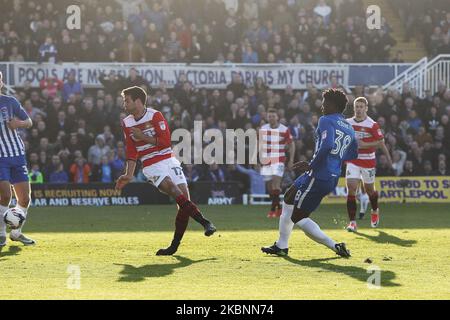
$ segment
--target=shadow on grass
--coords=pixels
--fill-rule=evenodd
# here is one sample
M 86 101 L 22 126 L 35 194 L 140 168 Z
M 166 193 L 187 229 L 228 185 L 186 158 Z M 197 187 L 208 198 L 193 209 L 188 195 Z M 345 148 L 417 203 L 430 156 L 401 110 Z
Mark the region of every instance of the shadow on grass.
M 27 227 L 27 232 L 39 232 L 47 234 L 54 232 L 59 233 L 128 232 L 173 232 L 173 225 L 177 211 L 175 205 L 150 205 L 152 206 L 127 207 L 121 206 L 99 207 L 39 207 L 33 208 L 33 214 L 28 218 Z M 383 213 L 384 229 L 441 229 L 450 228 L 450 217 L 447 213 L 449 204 L 390 204 Z M 252 206 L 234 205 L 232 206 L 200 206 L 206 216 L 213 221 L 222 232 L 229 231 L 274 231 L 278 229 L 278 220 L 265 219 L 265 209 L 260 206 Z M 346 205 L 323 205 L 317 213 L 317 221 L 322 229 L 341 230 L 343 226 L 335 224 L 336 212 L 346 212 Z M 195 223 L 190 223 L 189 231 L 203 232 L 203 228 Z
M 393 235 L 387 233 L 383 231 L 378 231 L 378 235 L 377 236 L 373 236 L 363 233 L 359 232 L 355 232 L 356 235 L 363 237 L 377 243 L 386 244 L 392 244 L 403 247 L 411 247 L 417 243 L 417 241 L 415 240 L 407 240 L 399 238 Z
M 21 247 L 15 246 L 10 246 L 8 251 L 5 251 L 5 248 L 0 248 L 0 258 L 11 256 L 15 256 L 16 255 L 22 250 Z M 0 260 L 1 261 L 3 261 L 3 259 Z
M 321 269 L 327 271 L 346 275 L 361 282 L 367 283 L 368 278 L 374 273 L 370 273 L 365 269 L 360 267 L 352 266 L 342 266 L 330 263 L 328 262 L 333 260 L 342 259 L 338 257 L 318 259 L 306 260 L 298 260 L 288 256 L 282 258 L 287 261 L 294 264 L 305 267 Z M 392 282 L 396 278 L 396 274 L 394 272 L 390 271 L 381 270 L 381 287 L 397 287 L 402 285 Z
M 137 282 L 145 280 L 147 278 L 151 278 L 164 277 L 173 274 L 176 269 L 184 268 L 189 266 L 193 264 L 209 261 L 218 260 L 215 258 L 211 258 L 200 260 L 195 261 L 188 258 L 183 257 L 179 256 L 172 256 L 179 261 L 178 263 L 145 265 L 140 267 L 136 267 L 131 265 L 123 264 L 114 264 L 119 266 L 123 266 L 123 270 L 120 272 L 121 276 L 118 280 L 120 282 Z

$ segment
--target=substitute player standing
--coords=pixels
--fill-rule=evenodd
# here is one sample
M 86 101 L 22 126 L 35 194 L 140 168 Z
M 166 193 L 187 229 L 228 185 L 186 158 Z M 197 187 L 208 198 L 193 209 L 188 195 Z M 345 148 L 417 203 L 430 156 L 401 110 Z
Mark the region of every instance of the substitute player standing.
M 124 108 L 129 115 L 123 119 L 122 125 L 125 137 L 127 154 L 127 162 L 125 174 L 119 177 L 115 187 L 121 189 L 133 179 L 137 160 L 141 161 L 144 174 L 148 180 L 162 192 L 172 197 L 178 205 L 178 213 L 176 217 L 174 239 L 169 247 L 158 251 L 156 255 L 173 255 L 177 250 L 188 225 L 189 216 L 202 225 L 206 236 L 210 236 L 216 232 L 214 225 L 203 216 L 195 204 L 191 202 L 187 183 L 180 162 L 174 157 L 171 146 L 171 136 L 167 121 L 159 111 L 151 108 L 146 108 L 147 94 L 142 88 L 134 86 L 121 91 L 124 102 Z
M 384 137 L 378 124 L 367 115 L 368 109 L 368 102 L 366 98 L 362 97 L 358 97 L 354 102 L 354 117 L 347 119 L 354 129 L 358 142 L 359 147 L 358 152 L 358 158 L 347 162 L 346 173 L 346 180 L 348 193 L 347 200 L 347 209 L 350 222 L 346 229 L 351 232 L 357 231 L 356 216 L 356 212 L 357 208 L 356 199 L 357 190 L 361 180 L 363 181 L 365 192 L 368 194 L 372 209 L 371 218 L 371 227 L 376 228 L 379 224 L 379 220 L 378 193 L 375 188 L 376 156 L 376 149 L 380 146 L 386 155 L 390 163 L 392 163 L 389 153 L 384 143 Z
M 262 141 L 262 152 L 261 156 L 263 164 L 261 168 L 261 174 L 265 179 L 272 204 L 267 217 L 272 218 L 279 217 L 282 211 L 280 202 L 281 184 L 283 175 L 285 170 L 286 155 L 287 151 L 289 154 L 288 169 L 291 170 L 293 166 L 295 147 L 289 128 L 280 123 L 276 109 L 268 109 L 267 116 L 268 123 L 262 126 L 260 130 L 259 136 Z
M 30 186 L 26 161 L 24 144 L 16 129 L 24 128 L 24 129 L 32 127 L 32 121 L 22 107 L 18 100 L 11 96 L 1 95 L 1 89 L 3 86 L 3 76 L 0 71 L 0 174 L 0 249 L 6 245 L 6 226 L 2 216 L 9 207 L 12 197 L 11 186 L 12 184 L 17 201 L 17 207 L 23 211 L 26 218 L 30 202 Z M 20 242 L 26 245 L 34 245 L 35 241 L 22 234 L 22 228 L 10 231 L 10 240 Z
M 288 255 L 288 243 L 290 235 L 295 224 L 299 226 L 308 237 L 317 242 L 324 245 L 342 257 L 351 257 L 344 243 L 337 243 L 327 236 L 313 220 L 309 218 L 310 214 L 316 210 L 323 198 L 336 188 L 341 172 L 341 166 L 344 161 L 357 158 L 357 151 L 358 147 L 353 128 L 345 119 L 342 114 L 348 101 L 344 92 L 337 89 L 329 89 L 323 93 L 322 109 L 323 115 L 319 121 L 316 133 L 316 151 L 310 163 L 303 161 L 295 164 L 294 168 L 306 173 L 300 176 L 288 190 L 285 195 L 283 208 L 279 224 L 279 239 L 273 246 L 260 248 L 264 253 L 284 256 Z

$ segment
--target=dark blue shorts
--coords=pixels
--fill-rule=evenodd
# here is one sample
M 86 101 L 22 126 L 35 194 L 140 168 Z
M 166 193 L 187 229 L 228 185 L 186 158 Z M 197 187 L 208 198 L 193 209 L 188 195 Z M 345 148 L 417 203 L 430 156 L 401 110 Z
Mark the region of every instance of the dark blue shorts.
M 25 157 L 15 157 L 13 158 L 0 158 L 0 181 L 8 181 L 12 184 L 23 182 L 29 182 L 27 167 Z
M 304 174 L 295 180 L 294 184 L 297 190 L 298 190 L 295 197 L 294 206 L 299 209 L 303 212 L 309 214 L 316 210 L 325 196 L 334 191 L 337 185 L 339 177 L 328 180 L 320 180 L 310 176 L 308 174 Z

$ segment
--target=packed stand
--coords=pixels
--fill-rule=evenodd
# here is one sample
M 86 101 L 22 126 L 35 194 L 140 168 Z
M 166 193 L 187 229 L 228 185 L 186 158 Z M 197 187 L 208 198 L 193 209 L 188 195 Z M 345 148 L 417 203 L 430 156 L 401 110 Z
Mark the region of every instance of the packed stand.
M 282 123 L 288 125 L 296 145 L 295 161 L 311 159 L 314 151 L 314 132 L 320 116 L 321 90 L 311 87 L 307 90 L 293 90 L 290 86 L 283 90 L 271 90 L 259 77 L 250 88 L 243 84 L 240 76 L 236 75 L 225 90 L 197 89 L 182 76 L 174 89 L 167 89 L 163 86 L 152 88 L 132 69 L 128 78 L 102 75 L 103 90 L 84 89 L 72 75 L 63 84 L 54 78 L 43 81 L 40 89 L 27 88 L 17 91 L 17 96 L 34 122 L 33 128 L 22 133 L 27 148 L 31 181 L 36 182 L 113 182 L 123 171 L 126 158 L 120 121 L 124 116 L 120 89 L 134 84 L 146 88 L 149 93 L 148 105 L 162 112 L 168 121 L 171 131 L 182 128 L 192 131 L 194 120 L 202 121 L 204 132 L 209 129 L 259 129 L 266 121 L 266 111 L 270 108 L 276 108 Z M 351 115 L 351 104 L 355 96 L 365 95 L 369 101 L 370 116 L 378 122 L 385 134 L 386 142 L 393 159 L 392 167 L 384 155 L 379 154 L 377 172 L 379 176 L 449 175 L 450 145 L 450 89 L 442 85 L 437 93 L 429 93 L 423 100 L 405 85 L 402 94 L 395 91 L 370 90 L 363 87 L 357 87 L 349 95 L 350 104 L 347 113 Z M 217 182 L 240 181 L 243 192 L 250 187 L 259 189 L 262 180 L 257 166 L 213 165 L 184 165 L 188 182 L 203 181 Z M 297 173 L 287 171 L 283 180 L 285 186 L 289 185 Z M 136 179 L 141 181 L 145 178 L 138 175 Z
M 412 35 L 418 36 L 423 43 L 430 57 L 433 57 L 440 54 L 450 54 L 450 5 L 448 0 L 391 0 L 392 4 L 396 10 L 407 31 L 405 40 L 409 41 Z
M 82 21 L 81 30 L 68 30 L 66 9 L 74 1 L 66 0 L 50 1 L 0 0 L 0 7 L 9 9 L 0 11 L 0 61 L 79 62 L 136 62 L 219 63 L 267 63 L 388 62 L 391 49 L 396 43 L 390 34 L 391 30 L 383 19 L 381 30 L 369 30 L 366 26 L 366 15 L 362 0 L 290 0 L 280 1 L 258 0 L 163 0 L 157 1 L 145 0 L 95 0 L 85 1 L 80 4 Z

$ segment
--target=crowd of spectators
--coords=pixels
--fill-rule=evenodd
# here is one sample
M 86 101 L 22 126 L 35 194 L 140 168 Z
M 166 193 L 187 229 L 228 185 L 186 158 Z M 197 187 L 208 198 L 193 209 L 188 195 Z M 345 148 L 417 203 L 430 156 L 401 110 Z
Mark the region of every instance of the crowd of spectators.
M 173 62 L 184 63 L 205 62 L 235 63 L 370 62 L 389 62 L 390 51 L 395 42 L 391 35 L 391 29 L 383 19 L 381 30 L 369 30 L 366 26 L 366 14 L 362 0 L 288 0 L 279 1 L 257 0 L 92 0 L 80 2 L 81 14 L 81 30 L 70 30 L 67 26 L 68 15 L 65 10 L 73 1 L 66 0 L 50 1 L 0 0 L 0 61 L 81 62 Z
M 289 86 L 284 90 L 272 90 L 258 78 L 252 86 L 246 87 L 237 73 L 226 89 L 220 90 L 197 89 L 182 76 L 172 90 L 162 86 L 152 89 L 132 68 L 128 77 L 118 78 L 103 76 L 102 81 L 105 87 L 101 89 L 83 89 L 74 78 L 63 83 L 47 80 L 53 90 L 26 88 L 17 91 L 17 96 L 34 122 L 33 128 L 22 133 L 28 152 L 28 160 L 32 182 L 113 182 L 123 171 L 126 158 L 120 119 L 125 117 L 120 89 L 131 85 L 140 85 L 149 91 L 148 105 L 162 112 L 166 118 L 172 131 L 181 128 L 193 131 L 194 120 L 202 121 L 204 132 L 209 129 L 257 129 L 266 122 L 266 113 L 269 108 L 277 109 L 281 122 L 289 127 L 296 145 L 295 161 L 311 159 L 314 151 L 314 132 L 320 115 L 321 91 L 311 86 L 306 90 L 294 90 Z M 443 84 L 436 93 L 429 92 L 425 98 L 420 98 L 405 84 L 402 92 L 375 90 L 358 86 L 348 95 L 350 101 L 347 115 L 351 116 L 351 103 L 356 96 L 367 96 L 369 103 L 370 116 L 379 123 L 386 137 L 386 143 L 393 159 L 392 166 L 384 155 L 378 154 L 377 175 L 384 176 L 449 175 L 450 147 L 450 89 Z M 185 165 L 185 171 L 189 182 L 200 181 L 262 181 L 257 166 L 214 165 Z M 284 185 L 288 186 L 295 176 L 295 172 L 286 171 Z M 249 183 L 242 186 L 258 188 L 259 183 Z M 136 179 L 144 182 L 144 177 L 138 173 Z
M 450 6 L 448 0 L 392 0 L 391 2 L 402 21 L 407 32 L 405 34 L 407 42 L 413 36 L 419 36 L 423 42 L 429 56 L 433 57 L 439 54 L 450 54 Z
M 66 29 L 67 8 L 74 1 L 0 0 L 0 61 L 79 62 L 202 62 L 240 63 L 321 62 L 387 62 L 394 42 L 389 25 L 383 20 L 381 30 L 367 30 L 362 0 L 287 0 L 283 1 L 255 0 L 88 0 L 81 2 L 81 30 Z M 272 90 L 259 78 L 248 88 L 237 75 L 225 90 L 197 89 L 181 75 L 173 90 L 165 87 L 151 88 L 133 68 L 126 77 L 112 73 L 100 75 L 101 89 L 85 89 L 73 72 L 64 80 L 48 78 L 41 81 L 39 90 L 28 86 L 17 90 L 16 95 L 34 122 L 33 128 L 22 132 L 27 151 L 31 182 L 113 182 L 123 171 L 126 158 L 120 123 L 124 116 L 120 89 L 135 85 L 143 87 L 149 92 L 148 104 L 161 111 L 168 120 L 172 131 L 179 128 L 191 130 L 194 120 L 202 120 L 204 129 L 257 129 L 264 123 L 268 108 L 277 108 L 281 122 L 289 126 L 296 145 L 295 161 L 310 159 L 314 149 L 314 132 L 320 113 L 321 91 L 311 86 L 306 90 Z M 418 175 L 448 175 L 450 166 L 450 89 L 443 84 L 437 92 L 430 92 L 422 99 L 406 84 L 401 93 L 357 87 L 349 94 L 350 104 L 355 96 L 366 96 L 370 103 L 370 116 L 380 123 L 393 159 L 392 166 L 384 155 L 378 155 L 377 175 L 413 176 Z M 407 6 L 404 0 L 393 0 L 393 4 L 411 34 L 422 34 L 427 49 L 432 55 L 449 52 L 450 13 L 442 0 L 414 0 Z M 248 181 L 242 188 L 250 188 L 256 193 L 262 193 L 262 180 L 257 166 L 214 165 L 184 165 L 188 181 Z M 285 187 L 291 183 L 296 173 L 287 171 L 283 180 Z M 138 173 L 136 180 L 145 180 Z M 403 62 L 400 55 L 394 61 Z

